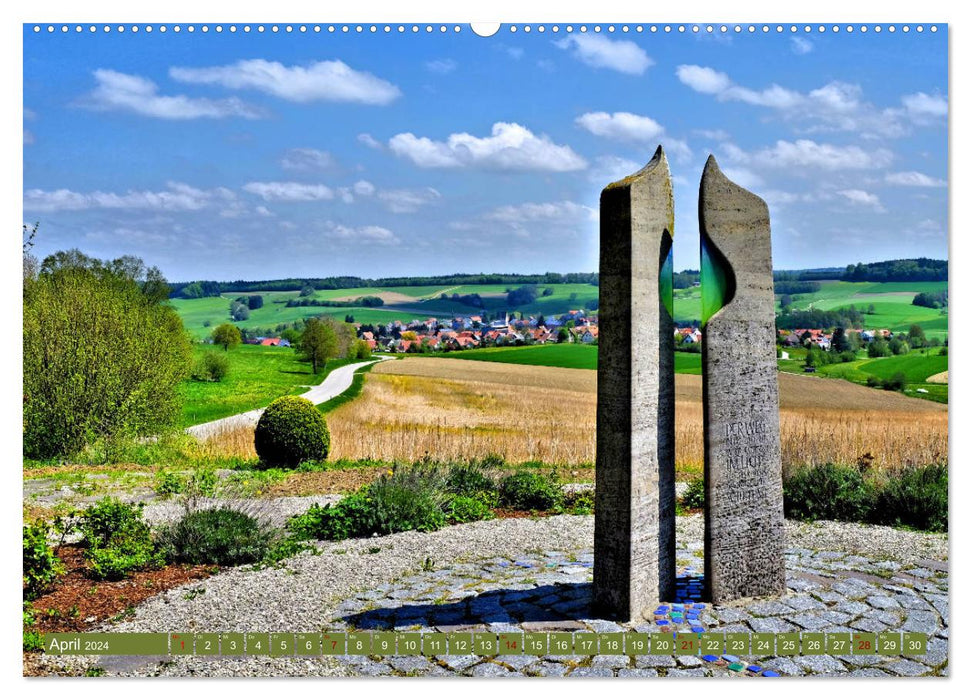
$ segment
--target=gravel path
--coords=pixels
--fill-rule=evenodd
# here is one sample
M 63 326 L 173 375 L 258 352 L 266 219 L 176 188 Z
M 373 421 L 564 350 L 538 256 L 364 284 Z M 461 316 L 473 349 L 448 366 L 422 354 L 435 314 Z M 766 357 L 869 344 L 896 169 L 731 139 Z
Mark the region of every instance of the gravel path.
M 429 533 L 410 532 L 320 545 L 321 555 L 301 554 L 287 561 L 285 568 L 254 571 L 243 566 L 162 594 L 141 605 L 130 620 L 103 628 L 113 631 L 313 631 L 342 629 L 350 621 L 366 629 L 369 612 L 409 606 L 393 626 L 397 629 L 430 629 L 441 621 L 420 616 L 456 612 L 454 599 L 471 601 L 454 622 L 492 622 L 487 627 L 499 631 L 505 613 L 511 623 L 524 619 L 523 612 L 547 605 L 561 610 L 582 629 L 612 631 L 616 624 L 585 618 L 592 561 L 593 516 L 558 516 L 544 519 L 504 519 L 460 525 Z M 831 522 L 788 523 L 786 528 L 789 595 L 778 602 L 742 601 L 713 609 L 704 622 L 717 631 L 867 630 L 912 629 L 932 634 L 931 655 L 920 661 L 882 657 L 826 657 L 798 664 L 781 657 L 758 662 L 785 674 L 921 675 L 947 672 L 947 536 L 901 531 L 890 528 Z M 110 675 L 300 676 L 311 675 L 605 675 L 721 675 L 724 668 L 697 668 L 693 658 L 647 657 L 597 669 L 586 661 L 540 660 L 528 671 L 479 659 L 453 667 L 445 660 L 403 657 L 244 658 L 173 657 L 167 662 L 119 657 L 45 657 L 43 663 L 52 669 L 100 666 Z M 678 564 L 688 577 L 702 568 L 703 519 L 699 515 L 677 518 Z M 551 600 L 546 589 L 559 591 Z M 545 596 L 539 604 L 530 597 Z
M 331 371 L 322 383 L 311 387 L 301 397 L 309 400 L 316 405 L 327 401 L 341 394 L 351 386 L 354 372 L 365 366 L 389 359 L 385 357 L 372 360 L 343 366 Z M 213 433 L 228 429 L 233 429 L 241 427 L 255 427 L 264 409 L 261 408 L 189 427 L 185 431 L 198 438 L 205 438 Z

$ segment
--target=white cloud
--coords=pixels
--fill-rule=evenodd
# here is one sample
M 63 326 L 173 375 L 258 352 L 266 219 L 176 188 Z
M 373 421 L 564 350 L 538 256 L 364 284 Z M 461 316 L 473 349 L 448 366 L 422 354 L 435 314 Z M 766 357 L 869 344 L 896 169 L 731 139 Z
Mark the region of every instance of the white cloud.
M 625 40 L 611 40 L 599 34 L 575 34 L 553 43 L 561 49 L 572 49 L 573 56 L 582 62 L 593 67 L 606 68 L 633 75 L 642 75 L 654 62 L 643 49 L 633 42 Z
M 790 40 L 793 53 L 800 55 L 804 55 L 813 51 L 814 45 L 810 40 L 802 37 L 794 36 Z
M 808 131 L 855 131 L 867 136 L 899 137 L 907 132 L 906 124 L 901 120 L 903 109 L 880 109 L 863 100 L 862 87 L 835 80 L 819 88 L 803 93 L 774 84 L 760 91 L 736 84 L 725 74 L 710 68 L 694 65 L 680 65 L 676 70 L 677 77 L 687 86 L 700 93 L 713 95 L 720 101 L 734 101 L 775 110 L 790 121 L 811 122 Z M 915 108 L 933 111 L 936 103 L 913 96 Z
M 503 45 L 501 48 L 509 57 L 515 60 L 521 59 L 524 54 L 524 50 L 519 47 L 511 47 Z
M 355 194 L 363 196 L 371 196 L 375 191 L 375 186 L 371 183 L 365 180 L 360 180 L 353 185 L 353 190 Z
M 198 189 L 183 183 L 169 182 L 165 191 L 129 190 L 124 193 L 96 191 L 83 193 L 65 189 L 52 190 L 30 189 L 24 192 L 24 210 L 33 212 L 56 211 L 74 211 L 96 209 L 175 211 L 191 211 L 200 210 L 212 205 L 225 206 L 236 201 L 236 195 L 232 191 L 222 187 L 209 190 Z
M 875 194 L 858 189 L 848 189 L 846 190 L 841 190 L 837 193 L 853 204 L 868 207 L 878 211 L 885 211 L 881 203 L 879 197 Z
M 444 59 L 438 59 L 425 62 L 425 68 L 430 72 L 444 75 L 453 72 L 458 66 L 457 62 L 449 58 Z
M 377 150 L 383 150 L 383 145 L 369 134 L 367 133 L 362 133 L 357 136 L 358 141 L 362 143 L 370 148 Z
M 286 151 L 280 163 L 284 169 L 295 171 L 311 171 L 326 170 L 332 168 L 336 165 L 336 160 L 329 152 L 308 148 L 294 148 Z
M 830 171 L 871 169 L 885 167 L 892 161 L 892 153 L 885 149 L 873 149 L 865 150 L 857 146 L 839 146 L 816 142 L 805 138 L 793 142 L 778 140 L 774 146 L 762 149 L 750 154 L 731 144 L 725 144 L 721 147 L 729 160 L 737 163 L 754 165 L 766 168 L 805 168 L 804 172 L 794 171 L 794 174 L 807 174 L 813 169 Z
M 589 180 L 601 187 L 622 179 L 640 170 L 646 163 L 642 163 L 621 157 L 615 156 L 602 156 L 597 158 L 589 173 Z
M 696 129 L 693 133 L 704 138 L 706 138 L 717 141 L 726 141 L 730 138 L 730 134 L 727 131 L 719 129 Z
M 490 137 L 478 137 L 465 133 L 451 134 L 446 141 L 436 141 L 409 133 L 398 134 L 389 140 L 388 146 L 396 155 L 407 158 L 420 167 L 427 168 L 444 168 L 477 167 L 487 169 L 514 171 L 543 171 L 562 172 L 580 170 L 586 168 L 588 163 L 568 146 L 555 144 L 545 135 L 536 136 L 528 129 L 518 124 L 498 122 L 493 125 Z
M 620 141 L 641 142 L 654 142 L 664 133 L 664 129 L 660 124 L 649 117 L 626 112 L 617 112 L 610 114 L 603 112 L 585 113 L 576 119 L 576 123 L 591 133 L 595 135 Z
M 519 205 L 509 205 L 498 207 L 484 216 L 485 219 L 512 224 L 521 224 L 527 222 L 561 220 L 580 222 L 586 220 L 599 220 L 598 210 L 570 201 L 560 201 L 544 203 L 526 203 Z
M 329 221 L 325 224 L 326 230 L 325 235 L 332 240 L 359 243 L 386 245 L 398 245 L 402 241 L 390 230 L 381 226 L 369 225 L 353 227 Z
M 335 195 L 332 189 L 322 184 L 309 184 L 293 182 L 251 182 L 244 185 L 242 189 L 260 197 L 265 201 L 305 202 L 309 201 L 332 200 Z
M 29 145 L 34 143 L 34 138 L 33 133 L 26 129 L 23 129 L 23 145 Z
M 204 68 L 172 67 L 169 72 L 172 78 L 179 81 L 197 84 L 215 84 L 232 89 L 254 89 L 289 101 L 303 103 L 315 101 L 348 102 L 377 105 L 387 105 L 402 94 L 398 87 L 369 73 L 355 70 L 340 60 L 322 61 L 311 63 L 305 66 L 285 66 L 281 63 L 259 59 L 249 59 L 229 65 Z
M 255 212 L 260 216 L 269 217 L 275 216 L 269 209 L 262 205 L 260 205 L 255 208 Z
M 915 171 L 888 173 L 885 179 L 887 183 L 896 185 L 916 187 L 944 187 L 948 184 L 943 180 Z
M 929 95 L 923 92 L 914 94 L 902 96 L 901 100 L 908 116 L 915 121 L 920 122 L 946 117 L 948 112 L 948 99 L 939 95 Z
M 694 65 L 679 65 L 676 69 L 675 74 L 681 82 L 696 91 L 705 94 L 718 94 L 730 87 L 732 83 L 728 76 L 711 68 Z
M 723 172 L 728 179 L 736 183 L 742 187 L 751 190 L 757 188 L 764 184 L 763 179 L 758 175 L 747 169 L 739 167 L 726 167 Z
M 183 95 L 167 96 L 158 94 L 158 86 L 149 79 L 106 69 L 94 70 L 97 87 L 78 101 L 79 105 L 90 109 L 102 111 L 118 110 L 161 119 L 182 120 L 201 118 L 222 118 L 235 116 L 253 119 L 260 116 L 258 110 L 236 98 L 219 99 L 195 98 Z
M 393 213 L 413 213 L 423 206 L 427 205 L 441 198 L 441 194 L 433 188 L 428 187 L 421 189 L 404 189 L 378 190 L 377 199 Z

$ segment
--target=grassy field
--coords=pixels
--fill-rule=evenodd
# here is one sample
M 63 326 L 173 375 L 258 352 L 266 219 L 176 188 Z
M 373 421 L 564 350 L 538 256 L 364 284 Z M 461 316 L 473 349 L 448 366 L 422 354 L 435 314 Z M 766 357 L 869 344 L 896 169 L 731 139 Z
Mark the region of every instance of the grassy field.
M 273 293 L 276 297 L 276 302 L 268 295 L 264 296 L 264 307 L 252 311 L 248 320 L 234 323 L 241 328 L 265 328 L 325 314 L 343 320 L 348 313 L 359 323 L 388 323 L 395 320 L 407 321 L 416 317 L 417 313 L 397 310 L 392 307 L 373 308 L 369 307 L 285 307 L 286 299 L 297 297 L 296 293 Z M 190 300 L 176 299 L 170 300 L 183 319 L 184 326 L 195 339 L 207 338 L 218 324 L 232 322 L 229 313 L 230 300 L 239 295 L 233 294 L 224 296 Z M 353 290 L 328 290 L 328 293 L 345 293 Z
M 536 460 L 574 464 L 593 462 L 595 454 L 596 373 L 588 370 L 480 362 L 454 362 L 441 358 L 410 358 L 379 364 L 371 373 L 358 400 L 343 405 L 328 415 L 335 458 L 416 459 L 427 453 L 440 458 L 479 456 L 497 452 L 510 461 Z M 947 411 L 943 405 L 843 382 L 780 373 L 781 428 L 784 465 L 790 467 L 832 461 L 853 463 L 869 454 L 878 468 L 927 463 L 947 457 Z M 698 474 L 704 453 L 701 423 L 701 376 L 678 374 L 676 382 L 676 422 L 677 466 L 681 475 Z
M 925 351 L 915 350 L 905 355 L 882 358 L 868 358 L 865 352 L 861 351 L 856 361 L 818 366 L 815 375 L 825 377 L 838 378 L 860 384 L 866 384 L 870 376 L 880 379 L 889 379 L 899 372 L 903 373 L 908 384 L 905 391 L 908 395 L 944 403 L 948 403 L 948 383 L 928 382 L 932 377 L 948 370 L 948 355 L 941 355 L 941 348 L 930 348 Z M 779 367 L 781 371 L 797 374 L 804 374 L 804 360 L 806 352 L 803 348 L 788 349 L 791 359 L 779 361 Z
M 500 348 L 484 348 L 452 352 L 433 356 L 451 359 L 472 360 L 527 365 L 532 365 L 581 369 L 597 369 L 597 346 L 572 343 L 555 344 Z
M 228 374 L 221 382 L 202 382 L 191 379 L 184 381 L 181 388 L 184 399 L 181 427 L 199 424 L 264 406 L 279 396 L 304 393 L 307 386 L 319 384 L 330 370 L 349 361 L 332 359 L 324 369 L 315 376 L 311 372 L 310 364 L 298 360 L 294 350 L 286 348 L 241 345 L 227 353 L 231 363 Z M 222 350 L 200 345 L 194 348 L 196 359 L 208 352 L 226 353 Z
M 812 309 L 831 310 L 855 305 L 857 309 L 863 311 L 873 304 L 875 313 L 866 317 L 865 327 L 875 329 L 885 328 L 894 331 L 908 331 L 911 324 L 920 324 L 928 337 L 947 338 L 948 316 L 945 311 L 912 305 L 913 297 L 919 292 L 938 292 L 947 290 L 947 282 L 877 283 L 856 283 L 831 281 L 822 283 L 820 290 L 814 293 L 793 295 L 793 308 L 800 310 Z

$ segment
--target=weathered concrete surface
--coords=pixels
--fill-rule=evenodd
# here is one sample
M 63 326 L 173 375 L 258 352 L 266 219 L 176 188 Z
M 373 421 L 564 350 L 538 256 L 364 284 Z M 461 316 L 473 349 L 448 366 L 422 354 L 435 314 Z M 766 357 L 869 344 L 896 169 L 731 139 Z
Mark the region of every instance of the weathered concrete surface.
M 699 210 L 702 243 L 711 255 L 729 267 L 729 294 L 724 306 L 709 319 L 702 338 L 705 445 L 706 524 L 705 553 L 706 582 L 713 602 L 720 603 L 746 597 L 776 595 L 785 593 L 784 532 L 777 375 L 775 349 L 775 320 L 769 215 L 766 202 L 727 179 L 710 156 L 701 179 Z
M 624 620 L 652 619 L 656 603 L 672 596 L 675 575 L 674 406 L 673 327 L 670 309 L 671 267 L 664 264 L 669 258 L 673 232 L 673 196 L 667 159 L 659 146 L 654 158 L 641 171 L 605 188 L 601 194 L 600 279 L 595 548 L 593 595 L 595 609 L 606 617 Z M 662 268 L 668 277 L 662 292 Z

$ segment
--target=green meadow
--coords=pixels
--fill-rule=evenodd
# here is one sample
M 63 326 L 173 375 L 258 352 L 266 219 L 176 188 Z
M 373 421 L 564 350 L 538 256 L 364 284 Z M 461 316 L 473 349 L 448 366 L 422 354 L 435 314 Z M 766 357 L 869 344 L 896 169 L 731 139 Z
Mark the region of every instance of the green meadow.
M 920 324 L 928 338 L 935 337 L 942 339 L 947 337 L 948 319 L 947 310 L 933 309 L 912 305 L 913 298 L 920 292 L 938 292 L 947 290 L 947 282 L 922 282 L 858 283 L 830 281 L 822 283 L 820 290 L 814 293 L 793 295 L 793 308 L 804 311 L 813 308 L 824 310 L 833 310 L 854 305 L 858 310 L 866 311 L 872 303 L 875 313 L 866 317 L 864 326 L 869 329 L 888 329 L 895 332 L 908 331 L 911 324 Z
M 530 365 L 586 369 L 597 369 L 598 346 L 572 343 L 557 344 L 511 347 L 485 348 L 429 355 L 424 356 Z M 701 374 L 701 355 L 697 353 L 675 352 L 675 371 L 684 374 Z
M 912 350 L 909 354 L 882 358 L 868 358 L 865 351 L 860 351 L 854 361 L 817 366 L 815 376 L 844 379 L 855 383 L 866 385 L 869 378 L 890 379 L 901 372 L 907 380 L 906 395 L 947 403 L 948 399 L 948 384 L 927 383 L 929 377 L 948 370 L 948 355 L 941 354 L 942 348 L 930 348 L 920 350 Z M 789 360 L 779 360 L 779 370 L 803 375 L 806 351 L 802 348 L 785 349 L 791 355 Z
M 334 359 L 329 361 L 324 369 L 315 376 L 311 372 L 310 364 L 299 360 L 294 349 L 287 348 L 241 345 L 227 352 L 219 348 L 201 344 L 194 347 L 195 359 L 208 352 L 225 353 L 230 359 L 228 375 L 218 382 L 202 382 L 189 378 L 183 382 L 181 389 L 184 400 L 181 427 L 191 426 L 265 406 L 279 396 L 304 393 L 308 386 L 319 384 L 331 369 L 357 360 Z

